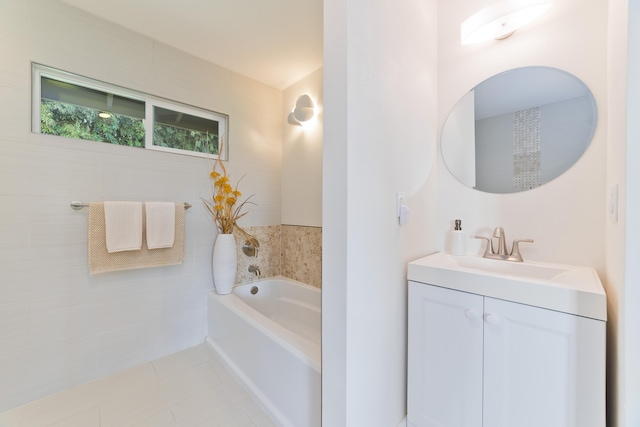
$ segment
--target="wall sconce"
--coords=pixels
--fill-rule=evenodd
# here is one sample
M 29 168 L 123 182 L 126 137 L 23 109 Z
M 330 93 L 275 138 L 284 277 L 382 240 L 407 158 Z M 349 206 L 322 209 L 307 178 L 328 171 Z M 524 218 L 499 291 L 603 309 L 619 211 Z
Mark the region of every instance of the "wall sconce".
M 314 103 L 308 95 L 304 94 L 299 97 L 298 98 L 291 112 L 288 116 L 287 122 L 292 125 L 303 126 L 304 123 L 310 120 L 314 117 Z
M 461 44 L 465 45 L 478 43 L 492 39 L 496 39 L 500 40 L 508 37 L 516 31 L 520 27 L 530 22 L 542 14 L 552 6 L 553 0 L 506 0 L 480 10 L 466 20 L 461 25 Z

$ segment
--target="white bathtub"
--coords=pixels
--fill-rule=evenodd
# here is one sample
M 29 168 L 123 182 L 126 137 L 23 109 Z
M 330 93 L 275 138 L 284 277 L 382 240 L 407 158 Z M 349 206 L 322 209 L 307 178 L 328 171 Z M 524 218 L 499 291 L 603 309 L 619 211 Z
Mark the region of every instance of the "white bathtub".
M 320 427 L 321 407 L 321 394 L 320 335 L 321 315 L 320 306 L 321 294 L 319 289 L 284 277 L 275 277 L 235 287 L 231 295 L 219 295 L 212 291 L 208 297 L 208 333 L 207 342 L 257 399 L 263 407 L 281 427 Z

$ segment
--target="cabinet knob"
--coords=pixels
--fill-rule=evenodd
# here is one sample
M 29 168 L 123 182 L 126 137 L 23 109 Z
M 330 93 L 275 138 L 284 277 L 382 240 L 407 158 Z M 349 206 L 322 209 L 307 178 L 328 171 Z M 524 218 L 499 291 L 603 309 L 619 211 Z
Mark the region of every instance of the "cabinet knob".
M 467 309 L 465 312 L 466 317 L 470 320 L 477 320 L 479 317 L 479 315 L 477 311 L 472 309 Z
M 485 319 L 486 322 L 490 325 L 497 325 L 500 323 L 500 319 L 497 315 L 493 314 L 486 314 Z

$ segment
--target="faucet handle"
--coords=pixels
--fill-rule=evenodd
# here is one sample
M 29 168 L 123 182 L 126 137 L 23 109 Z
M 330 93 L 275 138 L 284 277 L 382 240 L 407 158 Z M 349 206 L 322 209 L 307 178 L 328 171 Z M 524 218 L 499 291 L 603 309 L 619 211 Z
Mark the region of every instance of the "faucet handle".
M 473 238 L 486 240 L 487 242 L 485 252 L 483 256 L 485 257 L 494 253 L 493 250 L 493 243 L 491 238 L 484 236 L 473 236 Z
M 523 242 L 526 243 L 534 243 L 534 239 L 515 239 L 513 242 L 512 249 L 510 255 L 515 258 L 516 262 L 522 262 L 523 260 L 522 256 L 521 255 L 519 247 L 519 243 Z
M 251 237 L 246 240 L 242 246 L 242 250 L 245 255 L 249 257 L 258 257 L 258 250 L 260 246 L 260 245 L 257 239 L 253 237 Z

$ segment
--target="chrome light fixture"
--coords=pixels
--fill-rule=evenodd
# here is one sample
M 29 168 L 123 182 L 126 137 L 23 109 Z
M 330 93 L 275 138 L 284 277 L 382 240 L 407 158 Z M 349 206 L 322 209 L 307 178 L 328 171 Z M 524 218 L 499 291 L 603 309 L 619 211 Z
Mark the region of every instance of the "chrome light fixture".
M 287 122 L 292 125 L 303 126 L 304 123 L 307 122 L 313 118 L 315 113 L 313 100 L 307 94 L 299 96 L 291 112 L 288 116 Z
M 492 39 L 503 39 L 508 37 L 516 31 L 520 27 L 532 21 L 542 14 L 552 6 L 553 0 L 505 0 L 480 10 L 464 21 L 461 25 L 461 44 L 465 45 L 479 43 Z

